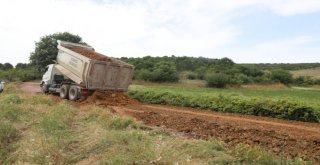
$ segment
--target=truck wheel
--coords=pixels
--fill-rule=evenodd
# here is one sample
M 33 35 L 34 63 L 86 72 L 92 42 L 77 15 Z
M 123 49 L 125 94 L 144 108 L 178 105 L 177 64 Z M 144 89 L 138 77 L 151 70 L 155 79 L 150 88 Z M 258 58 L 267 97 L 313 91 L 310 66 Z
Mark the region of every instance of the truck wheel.
M 69 90 L 69 100 L 70 100 L 74 101 L 78 99 L 79 94 L 77 86 L 71 86 Z
M 41 89 L 43 93 L 47 94 L 49 91 L 48 90 L 48 86 L 46 84 L 42 83 L 41 85 Z
M 70 86 L 68 85 L 62 85 L 60 89 L 60 97 L 63 99 L 67 99 L 68 97 L 68 93 Z

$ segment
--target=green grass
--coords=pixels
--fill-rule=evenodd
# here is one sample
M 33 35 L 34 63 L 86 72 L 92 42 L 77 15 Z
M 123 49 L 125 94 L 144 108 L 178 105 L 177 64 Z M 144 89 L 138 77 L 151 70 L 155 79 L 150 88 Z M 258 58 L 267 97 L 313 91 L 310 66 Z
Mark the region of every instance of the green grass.
M 129 90 L 129 94 L 140 101 L 158 104 L 166 104 L 180 106 L 208 109 L 215 111 L 237 113 L 255 115 L 266 116 L 285 119 L 319 122 L 320 118 L 320 102 L 318 101 L 320 98 L 320 92 L 316 90 L 308 90 L 289 89 L 263 90 L 239 89 L 223 89 L 205 88 L 193 87 L 175 86 L 153 85 L 132 85 Z
M 0 97 L 0 164 L 308 164 L 300 159 L 289 159 L 277 156 L 270 152 L 258 147 L 251 148 L 245 145 L 240 145 L 234 148 L 229 148 L 222 142 L 216 139 L 204 140 L 196 140 L 179 137 L 161 129 L 151 129 L 137 123 L 132 118 L 126 118 L 113 114 L 107 109 L 91 105 L 79 107 L 75 107 L 64 101 L 58 102 L 51 101 L 51 97 L 46 95 L 24 93 L 16 89 L 16 84 L 8 84 L 7 89 Z

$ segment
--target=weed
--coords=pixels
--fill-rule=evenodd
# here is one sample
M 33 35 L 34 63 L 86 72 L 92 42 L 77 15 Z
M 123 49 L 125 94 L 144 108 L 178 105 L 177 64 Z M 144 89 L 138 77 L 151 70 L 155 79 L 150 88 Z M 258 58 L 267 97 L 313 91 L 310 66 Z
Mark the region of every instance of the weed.
M 19 121 L 22 116 L 23 112 L 22 108 L 20 106 L 13 104 L 0 104 L 0 119 L 9 121 L 14 122 Z
M 118 117 L 113 117 L 115 118 L 112 118 L 109 124 L 109 127 L 112 129 L 120 130 L 128 128 L 128 127 L 133 125 L 135 124 L 133 120 L 131 119 L 126 119 Z
M 236 162 L 239 162 L 247 164 L 267 165 L 275 165 L 294 164 L 296 165 L 301 164 L 309 164 L 301 159 L 295 158 L 297 159 L 291 160 L 286 159 L 288 158 L 280 157 L 275 157 L 275 155 L 274 154 L 259 147 L 251 147 L 247 145 L 241 144 L 235 147 L 231 152 L 232 156 L 233 154 L 236 159 Z
M 54 137 L 59 139 L 64 137 L 68 135 L 68 132 L 71 126 L 73 109 L 68 105 L 60 105 L 58 106 L 53 108 L 53 110 L 47 114 L 39 124 L 41 132 L 46 136 L 49 137 Z
M 8 155 L 9 153 L 14 151 L 15 149 L 16 148 L 12 145 L 19 139 L 20 136 L 18 130 L 11 125 L 10 124 L 1 122 L 0 125 L 0 164 L 1 162 L 3 163 L 7 161 L 8 161 Z
M 7 104 L 20 104 L 24 101 L 23 100 L 20 96 L 14 95 L 9 95 L 5 97 L 2 101 L 2 103 Z
M 134 131 L 130 132 L 126 131 L 110 131 L 106 135 L 105 139 L 105 143 L 109 143 L 109 148 L 106 155 L 105 156 L 104 164 L 146 164 L 152 160 L 154 159 L 155 154 L 154 154 L 152 138 L 140 132 Z

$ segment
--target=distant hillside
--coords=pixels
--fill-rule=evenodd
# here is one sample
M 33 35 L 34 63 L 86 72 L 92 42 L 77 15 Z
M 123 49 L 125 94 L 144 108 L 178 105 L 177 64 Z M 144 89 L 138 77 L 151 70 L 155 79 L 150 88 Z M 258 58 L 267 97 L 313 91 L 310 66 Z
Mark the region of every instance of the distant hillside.
M 293 71 L 290 72 L 292 73 L 294 77 L 305 76 L 309 76 L 315 79 L 320 79 L 320 67 L 315 67 L 317 68 L 305 69 Z
M 249 65 L 259 66 L 261 69 L 266 70 L 272 70 L 277 69 L 290 70 L 294 71 L 297 70 L 308 69 L 320 67 L 320 63 L 297 63 L 293 64 L 287 63 L 272 64 L 268 63 L 262 63 L 258 64 L 242 64 L 251 66 Z

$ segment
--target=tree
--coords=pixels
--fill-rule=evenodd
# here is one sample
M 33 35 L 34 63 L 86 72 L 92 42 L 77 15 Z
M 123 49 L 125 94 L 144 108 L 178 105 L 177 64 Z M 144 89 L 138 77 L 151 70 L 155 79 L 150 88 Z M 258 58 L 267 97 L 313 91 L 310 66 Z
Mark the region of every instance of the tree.
M 13 65 L 9 63 L 4 63 L 1 68 L 1 70 L 9 70 L 13 69 Z
M 80 36 L 72 34 L 68 32 L 59 33 L 55 33 L 50 35 L 46 35 L 46 36 L 40 38 L 40 40 L 41 41 L 35 42 L 35 48 L 34 52 L 32 52 L 29 58 L 32 65 L 35 65 L 38 70 L 42 72 L 44 71 L 46 66 L 53 63 L 53 62 L 56 58 L 58 52 L 57 45 L 57 40 L 61 40 L 70 42 L 77 43 L 85 44 Z
M 261 77 L 264 73 L 261 69 L 256 66 L 248 65 L 249 66 L 244 65 L 240 65 L 237 67 L 240 72 L 248 76 L 253 77 Z
M 153 74 L 153 78 L 152 81 L 161 82 L 175 82 L 179 80 L 179 76 L 176 68 L 174 64 L 169 62 L 164 62 L 164 61 L 156 64 L 152 73 Z
M 218 72 L 224 72 L 232 68 L 235 64 L 231 59 L 225 57 L 225 58 L 215 60 L 213 63 L 213 68 Z
M 293 81 L 293 77 L 291 73 L 288 71 L 279 69 L 277 70 L 273 70 L 271 73 L 271 79 L 273 80 L 284 84 L 287 85 Z
M 15 68 L 18 69 L 26 69 L 28 66 L 28 64 L 24 63 L 20 63 L 16 64 Z
M 231 83 L 230 80 L 231 80 L 229 75 L 222 73 L 211 73 L 206 76 L 207 86 L 210 87 L 223 88 L 227 86 L 227 85 Z

